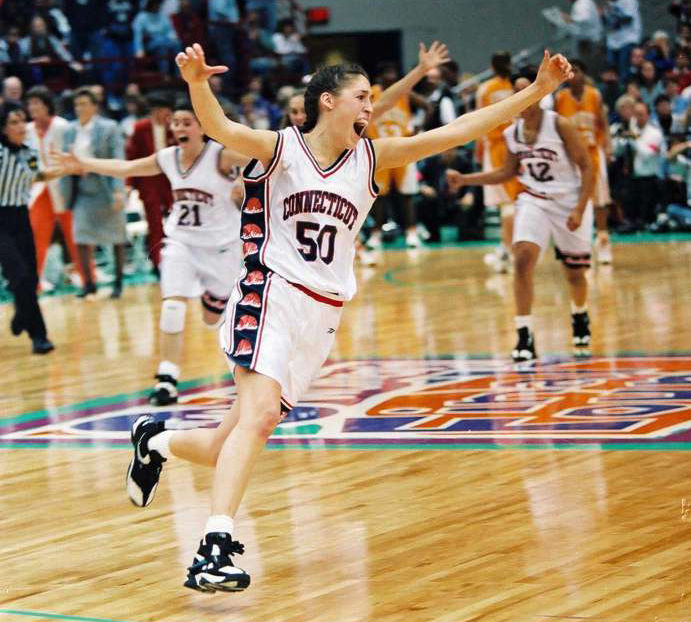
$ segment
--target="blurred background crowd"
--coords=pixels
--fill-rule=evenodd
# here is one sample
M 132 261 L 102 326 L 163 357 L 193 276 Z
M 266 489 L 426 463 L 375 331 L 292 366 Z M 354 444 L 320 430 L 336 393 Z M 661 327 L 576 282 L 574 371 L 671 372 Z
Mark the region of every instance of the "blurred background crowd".
M 310 27 L 318 17 L 292 0 L 1 0 L 0 5 L 1 34 L 0 45 L 1 99 L 25 102 L 39 140 L 57 118 L 86 126 L 92 118 L 107 121 L 104 131 L 84 134 L 92 143 L 90 152 L 105 157 L 142 157 L 172 142 L 167 128 L 176 97 L 185 91 L 174 64 L 174 54 L 196 41 L 204 47 L 210 62 L 229 66 L 228 73 L 213 77 L 210 84 L 228 116 L 255 128 L 276 129 L 290 121 L 287 115 L 291 97 L 301 88 L 315 63 L 325 60 L 310 48 Z M 572 57 L 581 59 L 589 83 L 600 91 L 605 108 L 610 141 L 602 138 L 611 186 L 610 228 L 624 234 L 691 226 L 691 153 L 689 105 L 691 98 L 691 1 L 665 2 L 677 25 L 673 30 L 647 32 L 637 0 L 571 0 L 571 10 L 561 13 Z M 479 240 L 496 235 L 492 213 L 481 189 L 467 188 L 458 196 L 449 191 L 444 172 L 448 166 L 466 172 L 480 168 L 479 155 L 473 144 L 418 163 L 414 183 L 392 188 L 378 202 L 365 232 L 376 231 L 371 246 L 395 240 L 412 247 L 443 241 Z M 121 189 L 115 183 L 100 189 L 124 205 L 126 232 L 110 238 L 86 237 L 100 251 L 95 263 L 108 262 L 118 284 L 124 271 L 157 270 L 163 216 L 168 195 L 161 180 L 143 183 L 133 179 Z M 73 210 L 74 196 L 66 200 L 64 184 L 37 190 L 32 217 L 43 290 L 51 290 L 60 279 L 49 274 L 53 259 L 73 268 L 70 278 L 83 289 L 90 277 L 78 256 L 70 219 L 60 215 Z M 404 131 L 411 133 L 438 126 L 476 107 L 476 92 L 487 76 L 466 75 L 453 60 L 427 74 L 410 96 L 410 114 Z M 399 53 L 390 58 L 355 59 L 370 69 L 373 81 L 386 88 L 410 68 L 401 67 Z M 530 59 L 495 53 L 494 73 L 507 75 L 522 68 Z M 51 209 L 40 210 L 50 197 Z

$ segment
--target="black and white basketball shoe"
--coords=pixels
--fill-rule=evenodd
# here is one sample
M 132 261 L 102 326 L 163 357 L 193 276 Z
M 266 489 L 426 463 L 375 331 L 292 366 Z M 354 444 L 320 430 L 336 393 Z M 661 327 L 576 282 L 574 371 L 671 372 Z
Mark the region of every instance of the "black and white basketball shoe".
M 518 340 L 512 352 L 512 360 L 517 363 L 535 360 L 537 357 L 534 338 L 528 327 L 522 327 L 517 330 Z
M 579 356 L 590 356 L 591 352 L 591 333 L 589 323 L 589 317 L 587 311 L 572 314 L 572 342 L 574 355 Z
M 128 495 L 132 503 L 139 507 L 145 507 L 152 502 L 159 480 L 165 458 L 156 451 L 148 449 L 148 442 L 152 437 L 166 429 L 163 421 L 156 422 L 150 415 L 143 415 L 136 420 L 131 429 L 131 440 L 134 451 L 134 456 L 129 465 L 126 478 L 126 484 Z
M 229 533 L 214 532 L 206 534 L 201 541 L 193 562 L 189 568 L 187 578 L 183 585 L 188 588 L 203 592 L 213 592 L 217 591 L 232 592 L 242 591 L 250 585 L 250 575 L 242 569 L 235 566 L 231 557 L 236 554 L 242 555 L 245 547 L 238 541 L 234 541 Z
M 165 374 L 158 374 L 154 377 L 157 381 L 151 394 L 150 394 L 148 399 L 150 404 L 154 406 L 164 406 L 176 403 L 178 399 L 177 384 L 177 380 L 172 376 Z

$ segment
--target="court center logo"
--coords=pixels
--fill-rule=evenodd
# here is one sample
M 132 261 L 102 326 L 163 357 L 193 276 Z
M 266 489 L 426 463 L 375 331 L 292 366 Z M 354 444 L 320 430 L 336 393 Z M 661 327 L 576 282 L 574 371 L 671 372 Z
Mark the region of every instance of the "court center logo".
M 503 361 L 445 359 L 340 361 L 327 364 L 307 395 L 276 429 L 269 445 L 444 446 L 543 444 L 610 444 L 638 446 L 642 444 L 681 444 L 691 449 L 691 357 L 622 357 L 546 362 L 521 370 Z M 179 405 L 152 410 L 143 397 L 79 404 L 49 412 L 31 413 L 4 420 L 0 425 L 0 445 L 58 445 L 66 443 L 128 445 L 130 424 L 142 413 L 155 411 L 158 417 L 179 428 L 217 425 L 235 400 L 235 389 L 230 380 L 225 384 L 193 386 L 182 392 Z

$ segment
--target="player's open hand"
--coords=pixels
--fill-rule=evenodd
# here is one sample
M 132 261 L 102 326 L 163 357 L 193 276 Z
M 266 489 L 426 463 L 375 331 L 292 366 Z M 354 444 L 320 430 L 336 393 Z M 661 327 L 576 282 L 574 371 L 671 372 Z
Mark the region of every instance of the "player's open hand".
M 569 231 L 575 231 L 581 226 L 583 215 L 583 211 L 575 207 L 570 213 L 567 220 L 567 227 Z
M 547 94 L 557 89 L 561 83 L 573 77 L 573 73 L 571 65 L 563 55 L 559 54 L 551 56 L 548 50 L 545 50 L 543 59 L 539 68 L 535 83 Z
M 450 59 L 447 46 L 444 44 L 434 40 L 428 51 L 422 42 L 419 43 L 419 64 L 425 72 L 449 61 Z
M 51 149 L 49 153 L 49 158 L 51 165 L 56 167 L 61 170 L 63 175 L 80 175 L 84 173 L 83 164 L 81 160 L 72 152 L 63 152 Z
M 461 188 L 465 185 L 463 175 L 459 172 L 453 169 L 446 169 L 446 179 L 450 192 L 455 194 L 459 192 Z
M 228 71 L 228 67 L 224 65 L 210 66 L 206 64 L 204 51 L 199 43 L 195 43 L 192 47 L 188 46 L 184 52 L 179 52 L 175 58 L 176 63 L 180 69 L 181 74 L 184 80 L 188 83 L 198 83 L 207 81 L 213 75 L 223 73 Z

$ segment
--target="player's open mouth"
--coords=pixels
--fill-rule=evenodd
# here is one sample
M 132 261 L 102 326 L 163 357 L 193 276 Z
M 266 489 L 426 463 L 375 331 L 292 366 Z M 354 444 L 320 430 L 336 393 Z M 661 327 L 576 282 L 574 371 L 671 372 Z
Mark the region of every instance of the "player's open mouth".
M 364 121 L 356 121 L 353 125 L 353 127 L 355 134 L 359 136 L 363 136 L 366 130 L 368 124 Z
M 187 142 L 189 139 L 189 137 L 187 136 L 179 136 L 177 140 L 178 140 L 179 143 Z

